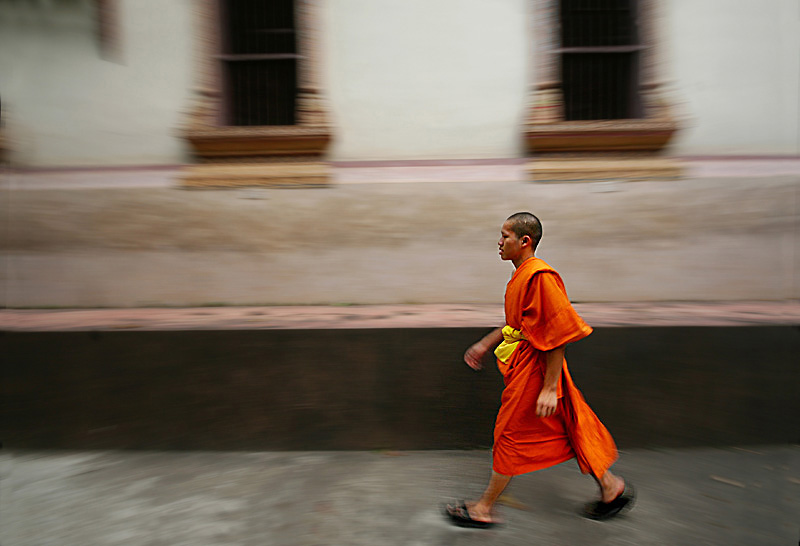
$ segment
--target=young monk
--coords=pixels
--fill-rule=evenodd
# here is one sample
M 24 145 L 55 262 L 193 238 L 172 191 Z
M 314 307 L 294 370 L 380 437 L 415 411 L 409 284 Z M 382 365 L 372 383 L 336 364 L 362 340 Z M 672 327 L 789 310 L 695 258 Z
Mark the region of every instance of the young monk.
M 574 457 L 583 473 L 590 474 L 600 486 L 601 499 L 586 505 L 585 515 L 593 519 L 608 519 L 632 504 L 633 493 L 623 480 L 608 470 L 617 458 L 616 446 L 610 434 L 589 407 L 572 381 L 564 358 L 565 346 L 589 335 L 593 331 L 576 312 L 568 300 L 564 284 L 557 272 L 534 254 L 542 235 L 542 227 L 538 218 L 529 212 L 512 214 L 503 225 L 498 245 L 501 259 L 511 261 L 516 269 L 506 288 L 505 301 L 506 326 L 494 330 L 469 348 L 464 355 L 465 362 L 476 371 L 482 369 L 482 359 L 491 348 L 496 346 L 497 365 L 504 378 L 504 388 L 494 430 L 493 471 L 487 488 L 478 501 L 446 506 L 446 513 L 458 526 L 488 528 L 498 521 L 492 507 L 513 476 L 557 465 Z

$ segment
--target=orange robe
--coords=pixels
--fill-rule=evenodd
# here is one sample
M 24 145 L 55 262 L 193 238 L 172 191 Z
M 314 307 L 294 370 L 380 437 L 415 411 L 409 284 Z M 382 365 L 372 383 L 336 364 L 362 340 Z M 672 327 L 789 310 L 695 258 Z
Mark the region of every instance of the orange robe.
M 590 408 L 572 381 L 565 359 L 558 387 L 558 404 L 554 416 L 541 418 L 536 415 L 537 401 L 543 385 L 546 366 L 546 352 L 565 344 L 577 341 L 589 335 L 593 331 L 580 317 L 569 302 L 562 279 L 548 264 L 537 258 L 530 258 L 517 268 L 507 286 L 505 298 L 506 325 L 522 332 L 524 339 L 517 344 L 507 362 L 498 359 L 498 367 L 504 378 L 505 387 L 494 431 L 493 469 L 500 474 L 514 476 L 552 466 L 576 457 L 582 472 L 591 474 L 599 479 L 617 458 L 617 450 L 611 435 Z

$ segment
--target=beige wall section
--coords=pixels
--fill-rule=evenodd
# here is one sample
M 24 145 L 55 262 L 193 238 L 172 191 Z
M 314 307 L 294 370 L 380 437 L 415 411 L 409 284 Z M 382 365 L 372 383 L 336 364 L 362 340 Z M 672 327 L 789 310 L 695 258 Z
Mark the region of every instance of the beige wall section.
M 93 3 L 85 0 L 67 2 L 4 2 L 0 9 L 0 89 L 13 151 L 11 159 L 14 164 L 41 165 L 162 164 L 184 161 L 184 143 L 175 133 L 188 102 L 191 79 L 192 0 L 118 0 L 121 54 L 118 63 L 102 60 L 95 38 Z
M 174 306 L 274 304 L 499 303 L 513 267 L 497 258 L 499 226 L 510 213 L 527 209 L 539 214 L 545 227 L 538 255 L 560 270 L 574 301 L 774 300 L 800 299 L 800 175 L 737 177 L 618 183 L 532 184 L 524 182 L 444 182 L 343 184 L 326 189 L 243 189 L 223 191 L 187 191 L 171 186 L 175 171 L 130 174 L 161 187 L 123 187 L 125 173 L 13 173 L 8 183 L 0 183 L 0 223 L 6 230 L 0 241 L 0 306 Z M 81 189 L 65 189 L 79 182 Z
M 325 79 L 332 106 L 334 133 L 331 156 L 338 160 L 470 158 L 515 157 L 521 155 L 521 124 L 524 108 L 527 77 L 527 0 L 330 0 L 327 4 L 325 46 Z
M 682 102 L 680 110 L 687 116 L 684 129 L 675 140 L 673 152 L 680 154 L 800 154 L 800 3 L 795 0 L 735 0 L 670 0 L 661 26 L 668 41 L 666 51 L 669 78 L 674 85 L 678 102 Z

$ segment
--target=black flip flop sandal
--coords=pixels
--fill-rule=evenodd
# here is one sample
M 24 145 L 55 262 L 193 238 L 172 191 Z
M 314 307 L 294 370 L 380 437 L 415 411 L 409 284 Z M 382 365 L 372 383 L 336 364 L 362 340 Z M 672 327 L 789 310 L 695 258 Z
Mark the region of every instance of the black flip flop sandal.
M 600 501 L 591 502 L 585 505 L 583 515 L 587 518 L 600 521 L 610 519 L 620 514 L 624 511 L 632 508 L 635 498 L 635 492 L 632 486 L 626 480 L 625 488 L 620 495 L 608 503 Z
M 483 529 L 490 528 L 496 524 L 492 522 L 481 521 L 472 519 L 464 501 L 461 501 L 455 506 L 446 505 L 444 511 L 454 524 L 460 527 Z

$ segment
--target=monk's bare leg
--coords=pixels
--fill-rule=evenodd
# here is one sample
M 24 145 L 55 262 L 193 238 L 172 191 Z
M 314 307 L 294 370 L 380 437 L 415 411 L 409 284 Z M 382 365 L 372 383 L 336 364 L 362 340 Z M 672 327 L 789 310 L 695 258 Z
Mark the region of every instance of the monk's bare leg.
M 478 501 L 474 503 L 467 503 L 467 507 L 471 518 L 480 521 L 494 521 L 492 516 L 494 504 L 510 482 L 511 476 L 503 475 L 493 471 L 488 486 Z
M 599 479 L 595 478 L 601 490 L 602 501 L 606 503 L 610 502 L 622 494 L 625 489 L 625 483 L 623 479 L 615 475 L 609 470 L 604 473 Z

